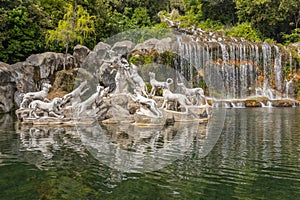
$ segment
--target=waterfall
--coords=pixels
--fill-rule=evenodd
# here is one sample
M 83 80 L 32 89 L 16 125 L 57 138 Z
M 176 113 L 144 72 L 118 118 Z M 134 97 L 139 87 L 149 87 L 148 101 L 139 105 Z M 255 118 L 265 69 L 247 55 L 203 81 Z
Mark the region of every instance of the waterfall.
M 204 33 L 202 30 L 201 34 L 191 35 L 176 35 L 177 47 L 176 53 L 179 55 L 180 59 L 178 71 L 190 81 L 200 79 L 193 79 L 193 76 L 202 76 L 205 82 L 210 96 L 215 98 L 236 99 L 242 99 L 257 95 L 267 96 L 270 99 L 277 99 L 286 96 L 285 92 L 291 91 L 287 84 L 291 85 L 291 83 L 285 82 L 282 64 L 284 62 L 288 63 L 292 69 L 291 55 L 287 56 L 277 45 L 266 43 L 253 43 L 240 38 L 224 36 L 217 37 L 210 33 Z M 283 55 L 289 58 L 284 61 L 282 59 Z

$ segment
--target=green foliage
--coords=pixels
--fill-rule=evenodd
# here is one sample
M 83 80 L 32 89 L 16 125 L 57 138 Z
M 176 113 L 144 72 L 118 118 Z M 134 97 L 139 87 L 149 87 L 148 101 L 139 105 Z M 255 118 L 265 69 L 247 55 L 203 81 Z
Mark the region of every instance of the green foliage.
M 47 25 L 46 15 L 43 11 L 39 4 L 36 0 L 24 0 L 17 5 L 11 9 L 0 8 L 0 19 L 1 23 L 0 28 L 0 60 L 4 62 L 11 63 L 17 62 L 23 60 L 31 54 L 43 51 L 43 34 L 44 30 Z
M 94 22 L 95 16 L 90 16 L 88 12 L 81 6 L 80 5 L 75 8 L 74 8 L 72 4 L 68 4 L 67 8 L 67 12 L 64 16 L 62 20 L 59 21 L 58 26 L 55 30 L 49 30 L 47 33 L 47 44 L 51 46 L 51 42 L 58 42 L 58 43 L 66 48 L 66 52 L 67 54 L 69 45 L 75 43 L 73 42 L 78 42 L 82 45 L 85 38 L 86 39 L 90 34 L 94 33 L 95 29 L 94 28 Z
M 253 42 L 257 42 L 261 41 L 261 34 L 257 31 L 253 29 L 250 23 L 246 22 L 240 24 L 238 24 L 230 29 L 226 31 L 226 34 L 230 36 L 239 37 L 243 37 L 248 40 L 255 41 Z
M 277 0 L 273 1 L 267 0 L 233 0 L 236 4 L 237 13 L 240 23 L 245 22 L 250 22 L 253 27 L 257 29 L 263 34 L 264 38 L 271 38 L 279 42 L 284 42 L 281 32 L 286 33 L 290 32 L 293 29 L 297 28 L 300 18 L 300 1 L 296 0 Z
M 229 35 L 239 36 L 255 41 L 260 40 L 264 40 L 269 38 L 276 42 L 287 44 L 293 43 L 299 41 L 300 4 L 300 0 L 277 0 L 273 1 L 267 0 L 180 0 L 150 0 L 152 1 L 126 0 L 123 1 L 115 0 L 27 0 L 17 1 L 1 0 L 0 17 L 0 60 L 5 62 L 12 63 L 26 59 L 29 55 L 46 51 L 60 51 L 67 46 L 68 48 L 77 43 L 81 43 L 92 49 L 98 42 L 124 31 L 144 27 L 167 28 L 166 23 L 160 23 L 159 12 L 160 12 L 177 22 L 181 22 L 180 27 L 200 27 L 205 30 L 212 30 L 217 31 L 226 29 Z M 143 40 L 148 37 L 146 33 L 143 33 Z M 44 45 L 47 41 L 49 45 Z M 167 14 L 172 10 L 171 14 Z
M 285 38 L 285 44 L 287 45 L 291 43 L 293 43 L 300 42 L 300 28 L 297 28 L 293 30 L 291 34 L 287 34 L 283 33 L 282 36 L 283 34 L 283 38 Z

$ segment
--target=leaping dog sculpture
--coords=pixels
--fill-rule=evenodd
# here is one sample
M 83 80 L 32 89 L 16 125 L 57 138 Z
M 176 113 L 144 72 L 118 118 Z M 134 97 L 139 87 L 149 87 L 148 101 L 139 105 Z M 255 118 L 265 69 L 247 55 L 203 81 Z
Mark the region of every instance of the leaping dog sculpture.
M 45 82 L 42 86 L 42 90 L 37 92 L 32 92 L 26 93 L 23 97 L 23 99 L 20 105 L 20 109 L 24 109 L 26 104 L 29 103 L 34 100 L 48 100 L 47 97 L 48 97 L 48 93 L 50 89 L 52 86 L 50 84 L 46 83 Z

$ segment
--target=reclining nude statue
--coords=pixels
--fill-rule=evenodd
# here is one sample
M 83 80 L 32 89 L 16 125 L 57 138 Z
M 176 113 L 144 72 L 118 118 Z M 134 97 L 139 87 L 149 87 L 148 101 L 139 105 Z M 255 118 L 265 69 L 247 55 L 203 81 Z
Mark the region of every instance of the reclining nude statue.
M 150 111 L 154 114 L 154 117 L 158 117 L 156 118 L 162 117 L 162 113 L 161 112 L 158 108 L 157 103 L 156 104 L 155 100 L 147 98 L 141 95 L 139 91 L 138 90 L 134 90 L 134 92 L 136 96 L 135 96 L 131 94 L 129 94 L 129 95 L 134 102 L 138 102 L 139 103 L 147 106 Z
M 20 105 L 20 109 L 23 109 L 27 107 L 25 105 L 30 103 L 31 101 L 36 100 L 43 100 L 50 101 L 46 98 L 48 97 L 48 93 L 50 89 L 52 86 L 50 84 L 44 83 L 42 86 L 42 90 L 37 92 L 32 92 L 26 93 L 23 97 L 23 99 Z
M 34 118 L 41 118 L 36 114 L 37 110 L 40 110 L 45 112 L 49 115 L 47 116 L 51 115 L 57 118 L 63 118 L 64 116 L 57 113 L 59 110 L 60 105 L 62 101 L 62 98 L 55 98 L 50 102 L 44 102 L 40 100 L 35 100 L 30 103 L 28 107 L 31 109 L 29 113 L 29 117 L 32 117 L 33 114 Z

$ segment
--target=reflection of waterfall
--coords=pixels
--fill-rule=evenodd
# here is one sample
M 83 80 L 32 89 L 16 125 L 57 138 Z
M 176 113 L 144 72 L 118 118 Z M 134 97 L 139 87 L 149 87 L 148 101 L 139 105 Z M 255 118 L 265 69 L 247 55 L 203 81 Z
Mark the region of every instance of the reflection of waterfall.
M 292 65 L 291 55 L 281 50 L 276 44 L 262 43 L 254 43 L 237 38 L 224 36 L 217 38 L 208 35 L 202 36 L 197 35 L 177 35 L 177 52 L 180 56 L 181 61 L 179 63 L 180 72 L 189 80 L 194 80 L 191 76 L 194 68 L 198 71 L 198 77 L 200 73 L 208 88 L 210 96 L 218 98 L 245 98 L 256 94 L 256 88 L 262 89 L 262 94 L 271 99 L 277 99 L 282 97 L 285 89 L 283 73 L 283 65 Z
M 282 148 L 289 149 L 286 151 L 292 151 L 292 149 L 296 149 L 292 141 L 294 140 L 299 141 L 297 137 L 292 130 L 298 121 L 288 119 L 292 112 L 294 118 L 294 114 L 300 111 L 292 108 L 288 108 L 284 109 L 258 109 L 249 111 L 245 109 L 233 109 L 227 110 L 227 112 L 223 134 L 220 139 L 216 148 L 219 149 L 222 156 L 221 162 L 232 160 L 235 162 L 237 157 L 243 162 L 243 157 L 252 158 L 247 161 L 249 162 L 253 161 L 263 165 L 263 167 L 269 167 L 277 163 L 282 164 L 282 159 L 292 159 L 286 157 L 288 152 L 282 152 Z M 249 165 L 246 163 L 241 163 L 241 166 Z M 294 159 L 298 159 L 296 155 Z

